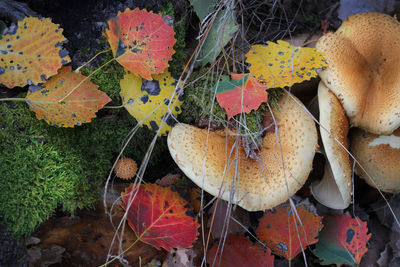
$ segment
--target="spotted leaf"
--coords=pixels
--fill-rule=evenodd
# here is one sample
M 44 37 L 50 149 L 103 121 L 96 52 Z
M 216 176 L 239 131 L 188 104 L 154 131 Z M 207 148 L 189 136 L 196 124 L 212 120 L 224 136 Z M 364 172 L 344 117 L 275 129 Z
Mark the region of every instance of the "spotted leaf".
M 261 241 L 266 242 L 267 246 L 275 253 L 288 259 L 292 259 L 308 246 L 317 242 L 317 237 L 319 232 L 323 226 L 321 222 L 323 217 L 317 215 L 312 212 L 308 211 L 305 205 L 301 205 L 296 208 L 298 216 L 293 212 L 289 205 L 281 205 L 274 210 L 265 212 L 267 213 L 262 218 L 256 232 L 258 237 Z
M 166 74 L 158 75 L 153 75 L 154 80 L 149 81 L 131 73 L 126 73 L 120 82 L 121 90 L 120 94 L 121 96 L 123 105 L 128 111 L 138 122 L 142 121 L 142 125 L 146 125 L 156 133 L 160 128 L 159 136 L 166 134 L 171 128 L 175 122 L 174 117 L 181 112 L 182 96 L 182 92 L 176 85 L 175 79 L 167 72 Z
M 16 28 L 13 26 L 8 29 L 4 35 L 0 37 L 0 83 L 10 88 L 17 86 L 24 86 L 30 83 L 38 84 L 43 82 L 49 77 L 55 75 L 62 65 L 71 61 L 66 51 L 62 49 L 62 43 L 66 42 L 65 38 L 62 34 L 62 29 L 56 24 L 52 23 L 49 18 L 26 17 L 24 20 L 18 22 Z
M 279 87 L 291 86 L 295 83 L 299 83 L 317 76 L 317 71 L 327 65 L 321 53 L 317 52 L 315 48 L 301 47 L 295 47 L 284 41 L 278 39 L 277 43 L 267 42 L 267 45 L 253 45 L 251 50 L 246 55 L 246 62 L 250 64 L 249 70 L 257 79 L 261 81 L 270 88 Z
M 210 266 L 231 267 L 229 266 L 244 267 L 250 266 L 255 267 L 274 267 L 274 257 L 271 253 L 271 250 L 267 248 L 265 249 L 261 246 L 257 244 L 255 245 L 247 238 L 243 236 L 234 235 L 230 235 L 227 239 L 223 248 L 222 255 L 221 254 L 222 247 L 218 247 L 218 243 L 213 246 L 207 253 L 207 262 Z
M 111 100 L 104 92 L 97 90 L 97 86 L 88 79 L 82 82 L 86 77 L 79 73 L 71 72 L 71 67 L 64 67 L 60 69 L 59 74 L 52 77 L 45 83 L 41 86 L 31 86 L 25 99 L 31 110 L 35 112 L 38 119 L 44 119 L 48 124 L 60 127 L 73 127 L 90 121 L 95 117 L 95 113 Z M 81 83 L 64 101 L 58 102 L 67 94 L 79 83 Z
M 218 103 L 227 111 L 228 119 L 232 118 L 233 116 L 243 112 L 250 113 L 252 109 L 257 110 L 260 105 L 268 100 L 268 94 L 266 91 L 267 87 L 256 80 L 252 75 L 248 74 L 231 74 L 231 80 L 225 76 L 218 84 L 216 88 L 216 95 Z
M 345 264 L 353 266 L 359 266 L 362 257 L 368 250 L 366 246 L 367 242 L 371 237 L 371 234 L 367 234 L 368 230 L 367 223 L 358 218 L 353 218 L 349 215 L 341 215 L 337 216 L 324 216 L 324 229 L 320 232 L 319 240 L 313 253 L 322 260 L 321 264 L 324 265 L 336 264 L 338 266 Z
M 126 210 L 131 200 L 131 204 L 127 216 L 128 223 L 140 240 L 153 246 L 158 249 L 163 248 L 170 252 L 172 248 L 190 248 L 197 238 L 199 225 L 195 214 L 191 205 L 183 198 L 178 193 L 173 187 L 162 187 L 155 184 L 149 184 L 145 185 L 140 185 L 136 192 L 132 185 L 126 189 L 122 196 L 121 206 Z
M 123 13 L 119 12 L 117 17 L 108 21 L 108 28 L 105 33 L 115 58 L 120 64 L 133 73 L 142 77 L 148 80 L 152 80 L 152 74 L 158 74 L 163 73 L 168 66 L 168 62 L 171 58 L 174 52 L 173 47 L 176 41 L 174 37 L 173 22 L 169 16 L 164 16 L 136 8 L 135 10 L 126 9 Z

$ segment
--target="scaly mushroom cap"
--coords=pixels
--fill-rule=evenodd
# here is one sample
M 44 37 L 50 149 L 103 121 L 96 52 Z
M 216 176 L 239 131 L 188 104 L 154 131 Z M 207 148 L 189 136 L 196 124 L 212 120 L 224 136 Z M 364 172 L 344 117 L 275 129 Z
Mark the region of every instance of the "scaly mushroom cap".
M 366 171 L 366 173 L 357 165 L 355 169 L 356 174 L 365 179 L 368 184 L 383 191 L 393 193 L 400 192 L 400 128 L 392 133 L 392 135 L 386 136 L 381 136 L 366 132 L 360 129 L 355 129 L 351 131 L 350 138 L 351 153 Z M 372 181 L 368 176 L 372 177 Z
M 370 12 L 357 14 L 347 18 L 335 33 L 328 33 L 319 40 L 316 46 L 317 50 L 323 52 L 329 66 L 319 74 L 322 80 L 329 89 L 333 91 L 339 99 L 343 106 L 352 126 L 359 127 L 376 134 L 390 134 L 400 126 L 400 23 L 388 15 Z
M 133 159 L 129 158 L 122 158 L 117 161 L 117 162 L 114 169 L 116 176 L 122 179 L 128 180 L 134 177 L 136 173 L 138 168 L 136 163 Z
M 312 185 L 311 190 L 313 195 L 319 202 L 328 207 L 336 209 L 344 209 L 348 207 L 351 201 L 352 183 L 352 171 L 348 153 L 342 148 L 341 144 L 348 150 L 348 144 L 347 137 L 349 129 L 349 124 L 344 112 L 343 108 L 334 94 L 327 88 L 323 82 L 320 82 L 318 90 L 319 113 L 320 131 L 325 153 L 328 160 L 328 167 L 325 167 L 325 173 L 321 183 Z M 335 182 L 328 181 L 333 178 Z M 336 188 L 333 187 L 336 181 Z
M 231 194 L 231 189 L 234 188 L 233 202 L 250 211 L 270 209 L 285 201 L 297 191 L 305 182 L 312 167 L 312 162 L 317 146 L 317 131 L 314 123 L 299 100 L 295 101 L 286 94 L 279 102 L 279 110 L 274 109 L 273 113 L 277 121 L 277 132 L 272 130 L 266 133 L 259 151 L 259 162 L 250 158 L 246 158 L 244 149 L 236 142 L 241 139 L 223 132 L 213 132 L 183 124 L 177 124 L 168 135 L 168 147 L 173 158 L 182 171 L 194 182 L 209 193 L 229 201 Z

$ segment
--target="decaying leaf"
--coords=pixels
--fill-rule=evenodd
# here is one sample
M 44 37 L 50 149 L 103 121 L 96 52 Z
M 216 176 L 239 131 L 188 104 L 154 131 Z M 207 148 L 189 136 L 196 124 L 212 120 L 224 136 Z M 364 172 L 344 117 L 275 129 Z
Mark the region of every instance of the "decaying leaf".
M 292 259 L 302 251 L 302 249 L 306 250 L 306 246 L 316 243 L 318 234 L 323 226 L 321 222 L 323 217 L 317 216 L 314 212 L 308 211 L 305 205 L 301 205 L 295 208 L 299 217 L 293 212 L 289 205 L 281 205 L 273 211 L 267 211 L 266 214 L 262 217 L 256 232 L 257 236 L 261 241 L 266 242 L 267 246 L 275 253 L 288 259 Z
M 170 251 L 162 265 L 162 267 L 195 267 L 193 260 L 196 256 L 196 252 L 191 248 L 189 249 L 174 249 Z
M 130 114 L 139 122 L 144 119 L 142 125 L 146 125 L 155 132 L 157 132 L 163 123 L 163 125 L 159 133 L 160 136 L 165 135 L 175 123 L 175 118 L 181 111 L 180 105 L 182 104 L 182 92 L 176 85 L 175 79 L 168 72 L 165 74 L 153 76 L 154 80 L 150 81 L 144 79 L 131 73 L 126 73 L 123 79 L 120 81 L 122 102 Z
M 0 37 L 0 53 L 1 57 L 0 66 L 0 82 L 9 88 L 17 86 L 24 86 L 30 83 L 38 84 L 43 82 L 49 77 L 55 75 L 62 65 L 71 61 L 66 51 L 62 49 L 62 44 L 67 41 L 62 34 L 62 30 L 57 23 L 55 24 L 48 18 L 27 17 L 21 21 L 19 21 L 16 28 L 7 30 L 4 35 Z
M 88 79 L 81 84 L 63 101 L 58 102 L 86 77 L 78 73 L 72 72 L 70 67 L 64 67 L 60 69 L 59 74 L 54 76 L 41 86 L 31 86 L 26 98 L 26 101 L 31 110 L 35 112 L 38 119 L 44 119 L 50 125 L 61 127 L 73 127 L 90 121 L 96 116 L 95 113 L 111 100 L 104 92 L 97 90 L 97 86 Z
M 203 19 L 211 13 L 213 12 L 217 2 L 216 0 L 189 0 L 190 4 L 192 5 L 195 12 L 201 21 L 203 21 Z
M 195 64 L 196 66 L 203 65 L 214 62 L 217 57 L 225 46 L 231 39 L 233 35 L 238 29 L 235 22 L 235 12 L 226 10 L 224 11 L 220 11 L 214 21 L 200 50 L 199 55 Z
M 310 79 L 317 76 L 317 70 L 327 66 L 327 64 L 321 53 L 317 52 L 315 48 L 301 47 L 295 47 L 284 41 L 278 39 L 277 43 L 267 42 L 267 45 L 253 45 L 251 50 L 246 55 L 246 62 L 252 65 L 249 68 L 251 74 L 255 76 L 260 81 L 270 88 L 291 86 L 295 83 L 299 83 Z
M 357 217 L 353 219 L 350 215 L 328 216 L 330 215 L 324 217 L 324 227 L 319 236 L 319 241 L 316 245 L 316 249 L 312 252 L 322 260 L 321 264 L 324 265 L 334 264 L 339 265 L 345 264 L 353 266 L 359 265 L 362 257 L 368 250 L 366 246 L 367 242 L 370 238 L 372 234 L 367 234 L 368 231 L 367 224 Z
M 197 222 L 197 218 L 189 202 L 182 198 L 173 187 L 163 187 L 153 184 L 148 184 L 139 186 L 137 194 L 130 206 L 127 217 L 128 222 L 130 226 L 142 241 L 158 249 L 163 248 L 170 252 L 172 248 L 191 248 L 198 234 L 197 228 L 200 226 Z M 122 194 L 121 206 L 126 210 L 129 204 L 129 200 L 135 192 L 132 184 Z
M 229 267 L 233 266 L 238 267 L 246 267 L 250 266 L 255 267 L 274 267 L 274 257 L 271 253 L 271 250 L 268 248 L 265 249 L 261 246 L 257 244 L 253 245 L 251 241 L 247 238 L 243 236 L 234 235 L 230 235 L 226 240 L 225 244 L 223 247 L 222 256 L 221 253 L 221 248 L 222 247 L 218 248 L 218 243 L 208 250 L 207 255 L 207 263 L 211 266 Z
M 268 94 L 266 91 L 268 88 L 264 85 L 260 83 L 250 74 L 231 74 L 231 79 L 225 76 L 223 76 L 221 81 L 217 84 L 216 91 L 216 97 L 219 104 L 227 111 L 228 119 L 232 118 L 234 116 L 243 112 L 250 113 L 252 109 L 257 110 L 262 103 L 268 101 Z
M 119 12 L 117 17 L 108 21 L 108 28 L 105 33 L 115 58 L 120 64 L 130 71 L 148 80 L 152 80 L 152 74 L 158 74 L 163 73 L 168 66 L 168 62 L 171 58 L 174 52 L 173 47 L 176 41 L 174 37 L 173 22 L 169 16 L 164 16 L 136 8 L 135 10 L 126 9 L 123 13 Z

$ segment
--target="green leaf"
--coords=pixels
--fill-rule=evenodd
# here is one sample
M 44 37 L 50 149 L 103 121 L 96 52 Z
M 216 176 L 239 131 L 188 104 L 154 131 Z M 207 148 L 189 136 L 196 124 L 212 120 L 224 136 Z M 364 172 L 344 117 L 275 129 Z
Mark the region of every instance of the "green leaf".
M 189 0 L 189 1 L 193 7 L 194 10 L 197 15 L 201 21 L 210 13 L 214 10 L 216 3 L 216 1 L 214 0 Z
M 215 19 L 213 24 L 210 29 L 204 42 L 199 53 L 199 55 L 195 63 L 195 66 L 205 65 L 208 63 L 214 62 L 217 57 L 221 52 L 224 47 L 231 39 L 233 35 L 238 29 L 238 28 L 235 22 L 235 12 L 225 11 L 219 13 Z

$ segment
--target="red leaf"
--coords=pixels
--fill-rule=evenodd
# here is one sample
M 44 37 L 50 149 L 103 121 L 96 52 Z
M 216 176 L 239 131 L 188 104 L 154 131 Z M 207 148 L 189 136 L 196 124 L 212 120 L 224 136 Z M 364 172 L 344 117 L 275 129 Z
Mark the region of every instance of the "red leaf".
M 86 77 L 79 73 L 71 72 L 71 67 L 62 67 L 58 74 L 52 77 L 36 91 L 29 91 L 27 95 L 26 100 L 29 105 L 31 110 L 35 112 L 38 119 L 44 119 L 48 124 L 60 127 L 73 127 L 89 121 L 96 116 L 95 113 L 111 100 L 104 92 L 97 90 L 97 86 L 88 79 L 82 83 L 63 101 L 58 102 Z
M 238 267 L 249 267 L 247 266 L 256 267 L 260 266 L 265 267 L 274 267 L 274 257 L 271 253 L 271 251 L 268 247 L 265 252 L 264 248 L 259 245 L 253 245 L 251 241 L 244 236 L 230 235 L 227 239 L 223 248 L 222 257 L 221 254 L 221 245 L 218 250 L 218 244 L 214 245 L 207 253 L 207 263 L 211 266 L 229 267 L 233 266 Z
M 190 204 L 175 191 L 173 187 L 163 187 L 153 184 L 141 185 L 128 211 L 127 219 L 130 226 L 142 241 L 151 245 L 158 249 L 163 248 L 169 251 L 173 248 L 190 248 L 197 237 L 199 224 L 197 222 L 197 218 Z M 135 195 L 135 190 L 132 190 L 134 185 L 130 185 L 122 195 L 122 200 L 121 205 L 126 211 L 131 193 Z
M 324 221 L 325 226 L 319 237 L 320 239 L 316 245 L 316 249 L 312 252 L 321 259 L 323 265 L 334 264 L 338 265 L 345 264 L 355 266 L 360 264 L 361 258 L 368 250 L 366 246 L 367 241 L 371 238 L 371 234 L 367 234 L 368 230 L 367 223 L 358 218 L 353 219 L 350 215 L 341 215 L 337 216 L 325 216 Z
M 174 37 L 174 32 L 172 23 L 172 19 L 168 16 L 164 16 L 143 10 L 136 9 L 132 10 L 126 9 L 123 13 L 119 12 L 117 17 L 108 21 L 108 29 L 106 29 L 106 35 L 114 56 L 121 65 L 135 74 L 139 75 L 148 80 L 152 80 L 151 74 L 158 74 L 163 73 L 168 66 L 168 62 L 171 58 L 174 52 L 173 47 L 176 41 Z
M 219 82 L 216 95 L 218 103 L 226 110 L 228 115 L 228 119 L 232 118 L 233 116 L 243 112 L 250 113 L 252 109 L 257 110 L 263 102 L 267 102 L 268 98 L 268 94 L 266 91 L 268 88 L 264 85 L 260 83 L 250 74 L 231 74 L 232 81 L 226 78 Z
M 305 250 L 307 246 L 316 243 L 317 241 L 318 232 L 322 229 L 322 217 L 316 215 L 306 209 L 305 205 L 298 206 L 296 210 L 301 221 L 301 224 L 299 221 L 297 215 L 292 212 L 288 205 L 281 205 L 274 211 L 268 211 L 262 218 L 256 232 L 258 237 L 261 241 L 266 242 L 268 247 L 275 253 L 288 259 L 292 259 L 302 251 L 302 246 Z M 298 241 L 300 236 L 301 243 Z

